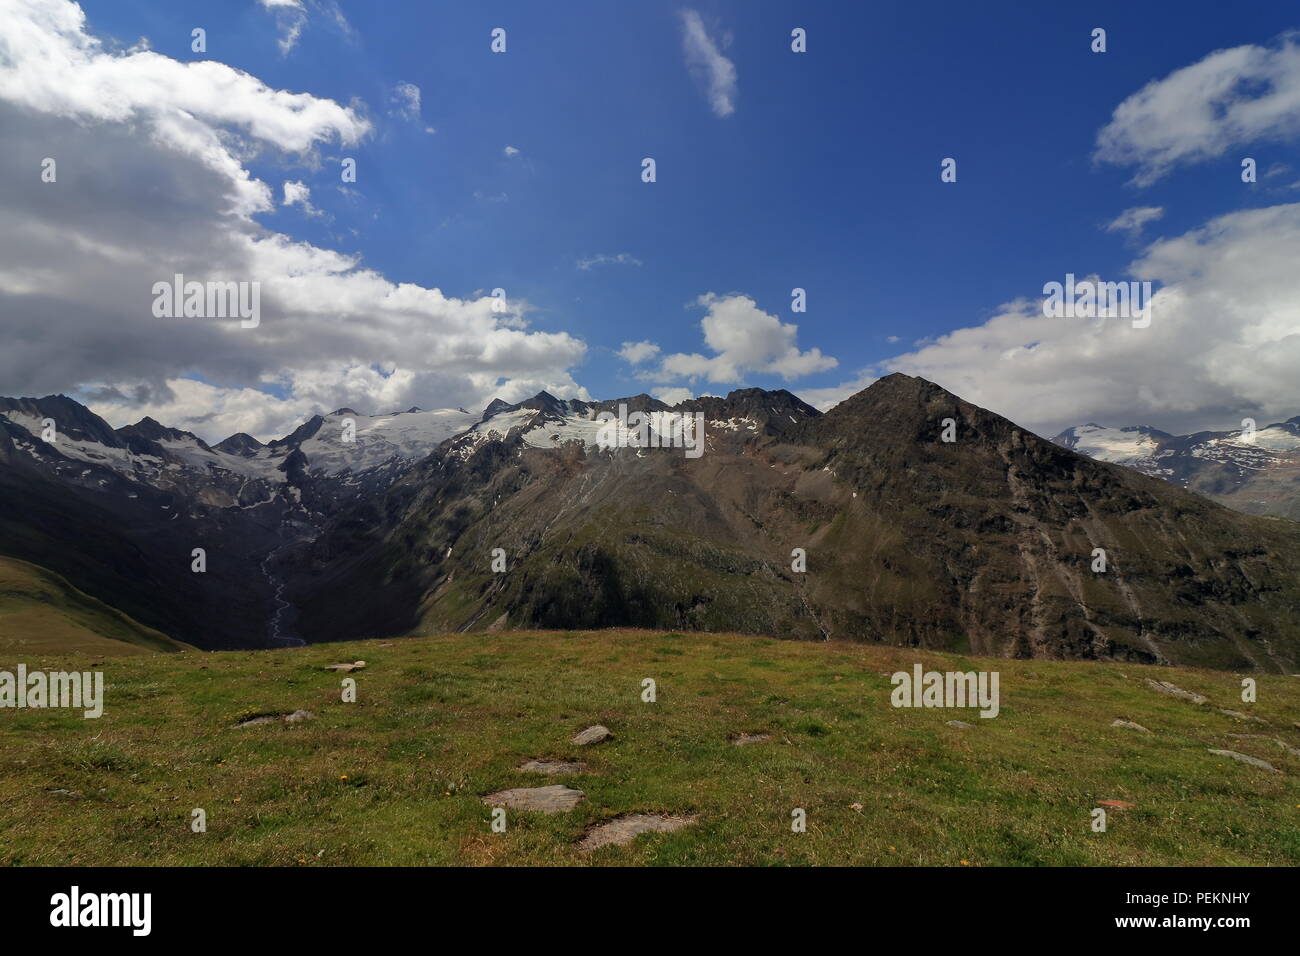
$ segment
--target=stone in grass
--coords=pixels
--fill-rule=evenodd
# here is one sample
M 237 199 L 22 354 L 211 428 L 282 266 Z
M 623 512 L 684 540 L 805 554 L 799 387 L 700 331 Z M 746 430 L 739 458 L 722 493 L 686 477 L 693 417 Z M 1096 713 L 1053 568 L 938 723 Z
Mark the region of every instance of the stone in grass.
M 611 738 L 612 734 L 609 729 L 602 725 L 594 725 L 582 731 L 573 738 L 572 743 L 579 745 L 589 745 L 599 743 Z
M 732 738 L 732 743 L 737 746 L 743 746 L 760 742 L 770 739 L 771 735 L 767 733 L 761 733 L 753 734 L 741 733 Z
M 1137 723 L 1121 719 L 1115 719 L 1110 726 L 1134 730 L 1146 733 L 1152 733 L 1149 729 Z
M 1237 719 L 1263 724 L 1268 722 L 1259 717 L 1242 712 L 1223 708 L 1218 708 L 1219 712 Z
M 959 729 L 974 729 L 974 725 L 969 723 L 957 720 L 951 720 L 946 722 L 947 726 Z
M 587 765 L 581 762 L 573 762 L 538 760 L 528 760 L 517 769 L 524 772 L 539 773 L 549 775 L 583 773 L 587 772 Z
M 1295 757 L 1300 757 L 1300 750 L 1292 746 L 1279 738 L 1275 738 L 1265 734 L 1228 734 L 1227 736 L 1232 739 L 1258 739 L 1271 741 L 1290 754 Z
M 328 665 L 324 669 L 337 672 L 347 673 L 366 668 L 366 661 L 359 660 L 352 663 L 344 663 Z
M 628 814 L 590 828 L 578 844 L 580 851 L 590 852 L 607 845 L 621 845 L 629 843 L 638 835 L 648 832 L 671 832 L 696 822 L 696 817 L 670 816 L 655 814 Z
M 1209 752 L 1216 755 L 1229 757 L 1235 760 L 1249 764 L 1274 773 L 1280 773 L 1282 772 L 1266 761 L 1251 756 L 1228 750 L 1216 749 L 1210 748 Z
M 1184 690 L 1167 681 L 1155 681 L 1148 678 L 1146 682 L 1151 688 L 1161 693 L 1190 701 L 1196 704 L 1206 704 L 1208 699 L 1201 695 Z
M 288 714 L 269 714 L 256 716 L 243 721 L 236 725 L 241 728 L 279 722 L 294 724 L 315 718 L 315 714 L 307 710 L 300 709 Z
M 504 790 L 490 794 L 481 798 L 483 803 L 496 807 L 506 806 L 514 809 L 529 810 L 549 814 L 564 812 L 572 809 L 585 798 L 585 792 L 562 785 L 552 785 L 536 788 L 519 788 Z

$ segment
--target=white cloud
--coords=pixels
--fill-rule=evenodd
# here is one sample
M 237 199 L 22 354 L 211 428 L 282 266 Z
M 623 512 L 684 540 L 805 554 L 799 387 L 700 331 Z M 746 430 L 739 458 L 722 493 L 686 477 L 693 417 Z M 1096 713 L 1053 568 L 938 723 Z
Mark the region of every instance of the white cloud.
M 0 5 L 0 124 L 6 143 L 0 161 L 0 313 L 5 317 L 6 341 L 0 352 L 0 381 L 15 394 L 70 393 L 96 397 L 95 407 L 121 421 L 153 409 L 157 418 L 215 441 L 238 429 L 264 436 L 287 433 L 307 414 L 347 405 L 364 412 L 415 405 L 480 407 L 497 394 L 520 399 L 543 388 L 561 397 L 587 397 L 568 372 L 585 355 L 585 344 L 567 333 L 529 331 L 524 303 L 495 314 L 487 296 L 459 297 L 436 288 L 393 282 L 359 259 L 270 231 L 255 216 L 274 210 L 273 191 L 242 164 L 251 156 L 270 152 L 281 165 L 313 165 L 318 145 L 354 143 L 371 131 L 364 117 L 328 99 L 270 88 L 253 76 L 212 61 L 178 62 L 144 49 L 112 54 L 86 33 L 83 11 L 65 0 L 34 0 L 21 6 Z M 261 290 L 261 323 L 252 330 L 221 319 L 158 319 L 151 314 L 152 284 L 178 272 L 193 280 L 257 281 Z M 58 159 L 58 181 L 33 189 L 32 154 Z M 307 202 L 308 186 L 290 179 L 282 198 L 295 204 Z
M 864 370 L 853 379 L 831 387 L 799 390 L 798 394 L 801 399 L 823 412 L 845 400 L 872 384 L 879 376 Z
M 414 121 L 419 119 L 421 111 L 421 89 L 416 85 L 406 81 L 399 81 L 391 92 L 389 98 L 394 114 L 404 119 Z
M 713 112 L 721 118 L 733 114 L 737 88 L 737 73 L 733 62 L 722 54 L 716 42 L 709 36 L 699 12 L 685 9 L 682 13 L 683 37 L 683 49 L 688 69 L 705 88 Z
M 1098 134 L 1095 158 L 1108 163 L 1138 166 L 1134 183 L 1147 186 L 1176 166 L 1222 157 L 1228 149 L 1261 140 L 1285 140 L 1300 134 L 1300 35 L 1288 33 L 1270 47 L 1247 45 L 1216 51 L 1197 62 L 1150 83 L 1116 107 L 1111 121 Z
M 301 0 L 259 0 L 260 5 L 275 17 L 280 33 L 278 44 L 281 54 L 286 55 L 296 44 L 307 21 L 307 12 Z
M 618 354 L 622 359 L 630 364 L 637 365 L 652 359 L 660 353 L 660 346 L 648 341 L 640 342 L 624 342 Z
M 512 146 L 508 145 L 504 147 L 503 153 L 507 157 L 512 157 L 519 154 L 520 150 Z
M 630 265 L 639 266 L 643 265 L 642 261 L 627 253 L 620 253 L 612 256 L 601 254 L 577 260 L 575 264 L 579 270 L 588 271 L 599 265 Z
M 1110 425 L 1151 424 L 1176 432 L 1238 425 L 1243 417 L 1274 421 L 1300 414 L 1300 269 L 1300 203 L 1225 214 L 1186 234 L 1154 243 L 1129 268 L 1134 277 L 1163 284 L 1153 299 L 1151 327 L 1137 330 L 1126 320 L 1046 319 L 1038 299 L 1009 303 L 983 325 L 957 330 L 881 364 L 884 369 L 922 376 L 1026 426 L 1048 432 L 1090 420 Z
M 709 357 L 698 353 L 676 353 L 664 357 L 655 377 L 730 383 L 739 382 L 746 373 L 776 374 L 787 380 L 833 368 L 838 364 L 835 358 L 824 355 L 816 348 L 801 352 L 796 345 L 797 325 L 783 323 L 776 317 L 759 309 L 752 298 L 738 294 L 722 296 L 708 293 L 697 298 L 697 304 L 709 310 L 701 322 L 705 343 L 715 354 Z
M 673 406 L 685 401 L 692 399 L 694 396 L 691 389 L 683 387 L 663 387 L 653 391 L 653 396 L 666 404 Z
M 282 205 L 287 206 L 300 205 L 307 215 L 316 216 L 321 215 L 320 211 L 310 202 L 311 193 L 310 188 L 300 181 L 284 181 L 283 186 L 283 194 Z
M 1144 206 L 1128 208 L 1104 227 L 1107 232 L 1124 232 L 1136 239 L 1148 223 L 1157 221 L 1163 217 L 1165 211 L 1163 207 Z

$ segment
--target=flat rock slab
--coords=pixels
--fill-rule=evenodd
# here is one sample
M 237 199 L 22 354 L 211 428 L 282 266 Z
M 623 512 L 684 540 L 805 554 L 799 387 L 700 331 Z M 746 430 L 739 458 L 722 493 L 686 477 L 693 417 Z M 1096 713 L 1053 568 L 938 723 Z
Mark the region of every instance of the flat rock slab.
M 366 662 L 361 660 L 351 663 L 344 663 L 329 665 L 325 667 L 326 670 L 347 673 L 366 668 Z
M 573 743 L 579 745 L 589 745 L 599 743 L 611 738 L 612 734 L 610 730 L 602 725 L 593 725 L 580 732 L 572 740 Z
M 1209 700 L 1201 695 L 1184 690 L 1167 681 L 1155 681 L 1148 678 L 1146 682 L 1151 688 L 1161 693 L 1190 701 L 1196 704 L 1204 704 Z
M 694 823 L 695 817 L 670 816 L 651 814 L 630 814 L 590 828 L 578 845 L 581 851 L 590 852 L 606 845 L 623 845 L 629 843 L 638 835 L 648 832 L 671 832 Z
M 959 729 L 974 729 L 974 725 L 966 722 L 955 720 L 946 721 L 946 726 L 947 726 Z
M 288 714 L 271 714 L 257 716 L 241 722 L 235 726 L 240 728 L 280 722 L 294 724 L 315 718 L 315 713 L 300 709 Z
M 770 739 L 771 735 L 766 733 L 750 734 L 741 733 L 732 739 L 732 743 L 737 746 L 743 746 L 760 742 Z
M 1113 721 L 1111 726 L 1134 730 L 1146 733 L 1152 733 L 1149 729 L 1137 723 L 1121 719 L 1117 719 Z
M 504 806 L 516 809 L 529 810 L 549 814 L 564 812 L 572 809 L 585 798 L 585 792 L 562 785 L 551 785 L 537 788 L 517 788 L 500 791 L 481 798 L 484 803 L 494 807 Z
M 516 769 L 525 772 L 538 773 L 550 775 L 581 773 L 587 772 L 587 765 L 581 762 L 572 762 L 537 760 L 529 760 Z
M 1214 749 L 1210 749 L 1209 752 L 1216 755 L 1228 757 L 1238 761 L 1246 763 L 1274 773 L 1282 773 L 1279 770 L 1266 761 L 1251 756 L 1228 750 Z
M 1220 713 L 1239 719 L 1262 724 L 1268 723 L 1261 718 L 1239 711 L 1221 708 L 1217 708 Z
M 1265 734 L 1228 734 L 1227 736 L 1232 739 L 1254 739 L 1267 740 L 1277 744 L 1281 748 L 1293 756 L 1300 757 L 1300 750 L 1292 746 L 1279 738 L 1275 738 Z

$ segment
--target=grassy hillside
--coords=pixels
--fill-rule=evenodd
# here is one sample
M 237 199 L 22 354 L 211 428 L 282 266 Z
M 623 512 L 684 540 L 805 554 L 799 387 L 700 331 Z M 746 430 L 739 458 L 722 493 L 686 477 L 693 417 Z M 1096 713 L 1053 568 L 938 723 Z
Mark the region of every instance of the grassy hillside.
M 0 710 L 0 864 L 834 864 L 915 865 L 1300 864 L 1300 760 L 1271 739 L 1233 739 L 1231 734 L 1263 734 L 1300 748 L 1300 679 L 1261 675 L 1257 704 L 1241 704 L 1238 678 L 1228 673 L 1116 664 L 984 660 L 889 647 L 779 641 L 752 636 L 606 631 L 472 634 L 318 646 L 292 650 L 124 657 L 106 661 L 106 713 L 96 722 L 65 711 Z M 892 708 L 888 674 L 919 663 L 937 670 L 995 669 L 1001 674 L 1001 714 L 985 720 L 968 710 Z M 559 783 L 582 789 L 587 799 L 554 817 L 511 809 L 506 833 L 493 833 L 482 795 L 502 789 Z M 591 825 L 634 811 L 695 817 L 693 825 L 585 854 L 575 844 Z M 531 758 L 586 761 L 589 772 L 548 778 L 515 769 Z M 341 676 L 322 667 L 361 658 L 357 703 L 340 701 Z M 314 711 L 314 720 L 236 727 L 244 718 L 299 709 Z M 1155 692 L 1145 679 L 1167 680 L 1210 699 L 1203 706 Z M 1107 833 L 1091 832 L 1090 811 L 1106 799 L 1135 805 L 1111 813 Z M 586 748 L 570 743 L 572 735 L 597 722 L 611 729 L 615 738 Z M 1267 759 L 1281 774 L 1209 753 L 1212 747 Z M 791 833 L 791 809 L 807 810 L 807 833 Z M 208 832 L 190 832 L 193 808 L 207 810 Z M 67 655 L 26 662 L 49 669 L 78 661 Z M 641 702 L 641 681 L 657 680 L 658 702 Z M 1249 711 L 1267 726 L 1222 714 L 1218 707 Z M 1116 717 L 1138 722 L 1152 734 L 1110 726 Z M 739 733 L 771 735 L 745 747 L 730 742 Z
M 0 654 L 7 660 L 35 655 L 80 652 L 101 656 L 121 656 L 183 650 L 188 646 L 139 623 L 127 615 L 78 590 L 57 574 L 36 565 L 13 558 L 0 556 Z

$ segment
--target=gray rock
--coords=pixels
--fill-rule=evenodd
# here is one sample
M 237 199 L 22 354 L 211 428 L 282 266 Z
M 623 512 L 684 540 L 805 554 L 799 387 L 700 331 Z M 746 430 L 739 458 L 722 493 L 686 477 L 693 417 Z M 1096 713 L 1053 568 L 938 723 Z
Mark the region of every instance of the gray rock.
M 1261 718 L 1239 711 L 1221 708 L 1217 708 L 1220 713 L 1239 719 L 1262 724 L 1268 723 Z
M 1277 744 L 1281 748 L 1294 757 L 1300 757 L 1300 750 L 1292 746 L 1283 740 L 1263 734 L 1228 734 L 1227 736 L 1232 739 L 1256 739 L 1267 740 Z
M 481 798 L 483 803 L 496 807 L 504 806 L 516 809 L 529 810 L 549 814 L 564 812 L 572 809 L 585 798 L 585 792 L 562 785 L 552 785 L 536 788 L 519 788 L 504 790 L 490 794 Z
M 1217 749 L 1210 748 L 1209 752 L 1216 755 L 1228 757 L 1235 760 L 1249 764 L 1274 773 L 1282 773 L 1279 770 L 1267 762 L 1263 760 L 1233 751 Z
M 1117 719 L 1112 722 L 1111 726 L 1134 730 L 1146 733 L 1152 733 L 1149 729 L 1137 723 L 1121 719 Z
M 587 772 L 587 765 L 581 762 L 571 762 L 536 760 L 528 760 L 517 769 L 524 772 L 539 773 L 549 775 L 583 773 Z
M 946 722 L 947 726 L 959 729 L 974 729 L 974 725 L 969 723 L 957 720 L 951 720 Z
M 621 845 L 629 843 L 638 835 L 648 832 L 670 832 L 694 823 L 696 818 L 653 814 L 630 814 L 590 828 L 577 846 L 584 852 L 590 852 L 606 845 Z
M 1204 704 L 1209 700 L 1201 695 L 1184 690 L 1167 681 L 1154 681 L 1146 678 L 1146 683 L 1153 689 L 1161 693 L 1190 701 L 1196 704 Z
M 241 722 L 235 726 L 242 728 L 280 722 L 295 724 L 315 718 L 315 713 L 300 709 L 288 714 L 270 714 L 257 716 Z
M 732 739 L 732 743 L 737 746 L 743 746 L 764 741 L 770 739 L 771 735 L 766 733 L 751 734 L 741 733 Z
M 352 663 L 344 663 L 329 665 L 324 669 L 338 672 L 347 673 L 366 668 L 366 662 L 359 660 Z
M 610 730 L 602 725 L 594 725 L 582 731 L 573 738 L 572 743 L 579 745 L 589 745 L 602 742 L 612 737 Z

